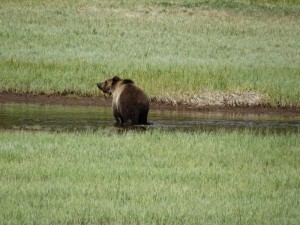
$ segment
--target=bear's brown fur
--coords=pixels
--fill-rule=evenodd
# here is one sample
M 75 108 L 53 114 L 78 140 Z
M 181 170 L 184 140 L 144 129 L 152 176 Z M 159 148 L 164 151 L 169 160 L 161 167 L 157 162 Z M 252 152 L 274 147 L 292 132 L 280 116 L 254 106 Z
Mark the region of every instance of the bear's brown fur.
M 149 108 L 149 99 L 142 89 L 135 85 L 133 81 L 128 79 L 122 79 L 115 75 L 114 77 L 103 82 L 97 84 L 97 87 L 105 93 L 111 94 L 113 98 L 112 101 L 112 106 L 113 114 L 118 124 L 135 125 L 142 124 L 147 125 L 147 119 Z

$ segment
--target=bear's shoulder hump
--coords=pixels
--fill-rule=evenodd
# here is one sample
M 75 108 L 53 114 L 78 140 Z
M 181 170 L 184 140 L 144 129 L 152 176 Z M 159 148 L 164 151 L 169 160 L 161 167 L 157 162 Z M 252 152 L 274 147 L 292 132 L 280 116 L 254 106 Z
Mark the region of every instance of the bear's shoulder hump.
M 130 79 L 124 79 L 122 82 L 122 84 L 134 84 L 134 82 Z

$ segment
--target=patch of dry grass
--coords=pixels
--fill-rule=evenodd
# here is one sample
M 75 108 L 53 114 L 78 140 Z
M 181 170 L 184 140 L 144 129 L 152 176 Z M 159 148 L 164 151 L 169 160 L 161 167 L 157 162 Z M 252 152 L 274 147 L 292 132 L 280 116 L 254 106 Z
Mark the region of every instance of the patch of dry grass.
M 164 97 L 156 96 L 151 96 L 151 101 L 160 103 L 164 103 L 169 104 L 175 106 L 180 106 L 192 108 L 215 107 L 224 107 L 228 106 L 235 107 L 241 107 L 262 106 L 268 103 L 268 97 L 259 93 L 248 91 L 250 92 L 237 93 L 231 92 L 233 93 L 226 93 L 218 91 L 214 91 L 207 89 L 202 89 L 198 95 L 187 96 L 183 96 L 175 98 L 171 96 L 162 96 Z

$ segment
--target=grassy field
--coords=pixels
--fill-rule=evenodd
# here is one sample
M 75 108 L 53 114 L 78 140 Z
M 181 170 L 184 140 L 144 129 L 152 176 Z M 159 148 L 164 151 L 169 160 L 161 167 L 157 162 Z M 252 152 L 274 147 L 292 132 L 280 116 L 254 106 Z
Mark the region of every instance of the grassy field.
M 103 131 L 95 133 L 58 133 L 36 132 L 0 132 L 0 224 L 231 224 L 300 224 L 300 141 L 299 134 L 255 134 L 248 132 L 185 133 L 179 132 L 170 133 L 155 130 L 141 133 L 129 132 L 119 134 L 109 131 Z
M 115 74 L 132 79 L 156 100 L 172 101 L 210 101 L 216 105 L 217 100 L 227 98 L 228 104 L 236 104 L 236 99 L 230 99 L 233 93 L 244 101 L 257 99 L 258 103 L 274 106 L 300 106 L 300 4 L 298 0 L 211 0 L 191 0 L 175 1 L 165 0 L 87 1 L 83 0 L 15 1 L 1 0 L 0 8 L 0 91 L 43 93 L 71 93 L 95 96 L 100 95 L 94 84 Z M 249 131 L 183 132 L 170 132 L 154 129 L 150 131 L 117 133 L 111 128 L 97 132 L 60 133 L 48 132 L 0 131 L 0 224 L 220 224 L 300 224 L 300 142 L 299 133 L 281 134 L 268 133 L 260 134 Z
M 259 102 L 277 106 L 300 105 L 300 5 L 298 0 L 278 1 L 273 0 L 201 1 L 192 0 L 178 1 L 139 0 L 117 1 L 85 1 L 81 0 L 65 1 L 5 1 L 0 2 L 0 91 L 52 93 L 74 92 L 81 95 L 99 95 L 95 83 L 116 74 L 135 80 L 149 95 L 163 98 L 186 99 L 212 93 L 237 94 L 252 92 L 257 93 Z

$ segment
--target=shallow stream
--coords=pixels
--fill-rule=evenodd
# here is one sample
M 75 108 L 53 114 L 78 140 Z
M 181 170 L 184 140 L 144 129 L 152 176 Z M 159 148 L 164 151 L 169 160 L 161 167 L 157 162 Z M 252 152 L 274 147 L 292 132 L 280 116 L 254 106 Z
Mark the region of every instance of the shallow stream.
M 121 129 L 125 128 L 114 126 L 115 122 L 110 107 L 74 106 L 51 105 L 31 104 L 0 104 L 0 129 L 27 130 L 71 131 L 97 130 L 106 128 Z M 233 113 L 213 111 L 209 112 L 181 111 L 151 110 L 149 114 L 148 119 L 151 125 L 142 128 L 145 129 L 156 129 L 173 130 L 196 131 L 198 130 L 211 131 L 223 129 L 226 130 L 236 130 L 247 129 L 263 131 L 280 132 L 300 132 L 300 115 L 287 116 L 287 115 L 253 114 L 243 113 Z

